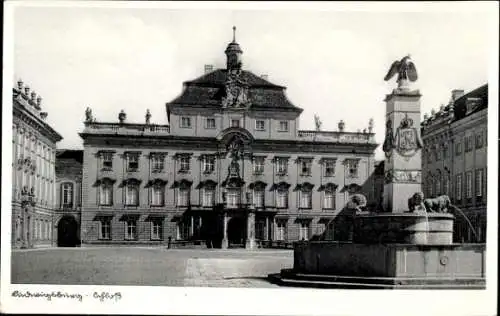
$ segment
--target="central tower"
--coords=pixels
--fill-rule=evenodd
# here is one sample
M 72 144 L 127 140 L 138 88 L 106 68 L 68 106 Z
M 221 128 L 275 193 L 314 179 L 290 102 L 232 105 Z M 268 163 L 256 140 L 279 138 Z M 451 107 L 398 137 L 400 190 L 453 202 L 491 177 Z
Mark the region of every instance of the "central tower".
M 236 27 L 234 25 L 233 27 L 233 39 L 231 43 L 229 43 L 225 51 L 225 53 L 227 57 L 227 70 L 240 70 L 242 65 L 241 56 L 243 52 L 240 47 L 235 38 Z

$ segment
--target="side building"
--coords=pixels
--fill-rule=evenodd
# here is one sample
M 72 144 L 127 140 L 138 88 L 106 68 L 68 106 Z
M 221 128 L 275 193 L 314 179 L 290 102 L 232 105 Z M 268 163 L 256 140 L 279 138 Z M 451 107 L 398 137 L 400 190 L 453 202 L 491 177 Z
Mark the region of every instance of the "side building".
M 20 79 L 13 91 L 12 162 L 12 248 L 22 248 L 45 247 L 53 245 L 54 209 L 56 197 L 55 184 L 55 163 L 56 143 L 63 139 L 46 121 L 47 112 L 42 112 L 41 104 L 42 98 L 32 91 Z
M 75 150 L 63 149 L 56 152 L 56 164 L 55 168 L 56 174 L 56 191 L 55 224 L 57 246 L 62 247 L 72 247 L 80 245 L 81 202 L 82 177 L 83 165 L 83 150 Z
M 84 244 L 120 243 L 133 244 L 148 243 L 152 244 L 193 242 L 206 243 L 210 247 L 240 247 L 271 246 L 278 243 L 309 239 L 322 234 L 342 209 L 351 194 L 363 193 L 374 206 L 374 188 L 370 177 L 374 169 L 374 151 L 377 146 L 371 126 L 359 133 L 345 132 L 345 122 L 339 122 L 339 131 L 313 131 L 299 130 L 299 119 L 303 110 L 290 102 L 285 95 L 285 88 L 241 68 L 242 49 L 234 40 L 226 48 L 227 65 L 225 69 L 214 69 L 210 66 L 205 67 L 205 74 L 196 79 L 184 82 L 184 88 L 180 96 L 165 105 L 169 125 L 150 124 L 150 115 L 147 111 L 145 124 L 127 123 L 124 110 L 118 116 L 120 122 L 112 123 L 96 122 L 88 108 L 84 131 L 80 134 L 84 143 L 81 240 Z
M 463 217 L 457 215 L 454 237 L 457 242 L 485 242 L 486 237 L 487 171 L 487 137 L 488 85 L 486 84 L 466 94 L 461 90 L 453 90 L 450 102 L 446 105 L 441 106 L 438 112 L 433 110 L 430 116 L 425 115 L 421 128 L 425 151 L 423 155 L 423 184 L 424 194 L 429 197 L 433 197 L 441 195 L 449 195 L 453 203 L 461 209 L 473 225 L 469 225 Z

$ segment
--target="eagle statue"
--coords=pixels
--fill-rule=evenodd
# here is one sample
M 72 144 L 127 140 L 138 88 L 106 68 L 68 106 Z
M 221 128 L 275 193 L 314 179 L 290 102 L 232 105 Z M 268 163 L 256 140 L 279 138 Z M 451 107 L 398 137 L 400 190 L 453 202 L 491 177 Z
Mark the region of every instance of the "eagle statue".
M 412 61 L 410 55 L 408 55 L 399 60 L 393 62 L 388 72 L 384 78 L 385 82 L 389 80 L 396 74 L 398 74 L 397 81 L 400 86 L 404 82 L 412 81 L 411 82 L 417 81 L 418 77 L 415 65 Z

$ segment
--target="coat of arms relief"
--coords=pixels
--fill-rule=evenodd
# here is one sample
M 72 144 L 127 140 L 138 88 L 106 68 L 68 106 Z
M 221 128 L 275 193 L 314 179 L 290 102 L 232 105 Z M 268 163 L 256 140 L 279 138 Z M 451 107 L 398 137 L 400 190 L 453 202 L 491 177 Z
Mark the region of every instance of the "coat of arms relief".
M 400 125 L 396 130 L 395 134 L 393 136 L 392 128 L 389 126 L 393 124 L 391 124 L 390 119 L 387 123 L 387 129 L 386 138 L 384 142 L 383 149 L 387 156 L 389 156 L 394 148 L 400 155 L 404 157 L 409 158 L 415 155 L 417 151 L 423 147 L 423 144 L 419 132 L 416 127 L 413 126 L 413 120 L 405 113 L 405 117 L 401 120 Z
M 249 89 L 249 85 L 241 77 L 241 70 L 229 70 L 228 72 L 227 79 L 225 85 L 225 89 L 226 95 L 222 99 L 222 104 L 223 108 L 247 108 L 250 104 L 250 100 L 248 94 Z

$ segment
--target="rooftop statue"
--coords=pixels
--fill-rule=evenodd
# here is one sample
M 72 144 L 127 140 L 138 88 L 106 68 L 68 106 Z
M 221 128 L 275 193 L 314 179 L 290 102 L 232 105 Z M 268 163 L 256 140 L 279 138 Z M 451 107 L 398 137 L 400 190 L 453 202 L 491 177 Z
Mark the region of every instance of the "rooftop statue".
M 415 82 L 418 78 L 418 77 L 415 65 L 412 61 L 410 55 L 408 55 L 399 60 L 393 62 L 388 72 L 384 78 L 385 82 L 389 80 L 396 74 L 398 74 L 397 80 L 396 80 L 400 88 L 407 85 L 408 81 Z

